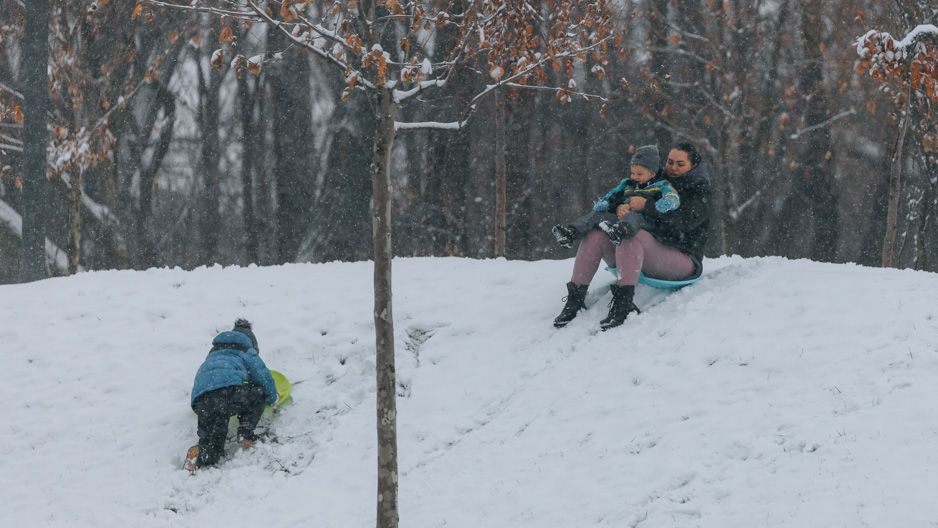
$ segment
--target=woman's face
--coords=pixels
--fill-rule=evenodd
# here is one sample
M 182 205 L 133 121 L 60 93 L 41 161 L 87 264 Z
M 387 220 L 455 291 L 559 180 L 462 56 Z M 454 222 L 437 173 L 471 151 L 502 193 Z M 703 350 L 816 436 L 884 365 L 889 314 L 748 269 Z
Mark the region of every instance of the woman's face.
M 654 173 L 647 168 L 640 165 L 631 165 L 631 180 L 640 183 L 645 183 L 649 181 L 654 177 Z
M 671 149 L 666 163 L 666 172 L 673 177 L 681 177 L 693 168 L 689 158 L 689 154 L 683 150 L 675 149 Z

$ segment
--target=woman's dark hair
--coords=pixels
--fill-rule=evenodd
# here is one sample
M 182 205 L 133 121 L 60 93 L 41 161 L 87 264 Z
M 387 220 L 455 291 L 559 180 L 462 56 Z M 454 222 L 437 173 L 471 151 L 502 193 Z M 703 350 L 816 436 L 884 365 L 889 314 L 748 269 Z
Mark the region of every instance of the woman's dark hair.
M 688 154 L 689 159 L 693 166 L 698 166 L 702 161 L 702 156 L 694 145 L 690 143 L 684 143 L 679 143 L 673 146 L 672 145 L 672 149 L 680 150 Z

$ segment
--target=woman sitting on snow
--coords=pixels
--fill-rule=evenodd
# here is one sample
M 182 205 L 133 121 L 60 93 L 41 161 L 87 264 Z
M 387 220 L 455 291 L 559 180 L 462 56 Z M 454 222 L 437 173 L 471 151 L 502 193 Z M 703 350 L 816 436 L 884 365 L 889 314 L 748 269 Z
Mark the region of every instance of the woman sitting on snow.
M 620 278 L 612 287 L 613 299 L 609 314 L 599 323 L 603 330 L 621 325 L 630 313 L 639 311 L 633 302 L 635 288 L 640 273 L 650 277 L 666 280 L 686 280 L 698 277 L 702 272 L 703 251 L 708 235 L 711 205 L 710 175 L 701 163 L 701 156 L 693 145 L 681 142 L 670 150 L 665 170 L 660 172 L 657 146 L 647 146 L 638 148 L 631 162 L 633 176 L 638 171 L 647 188 L 652 182 L 658 185 L 658 191 L 643 196 L 620 192 L 622 199 L 617 201 L 615 189 L 608 194 L 609 206 L 606 217 L 586 215 L 577 220 L 578 224 L 556 225 L 553 230 L 560 244 L 570 244 L 586 229 L 585 235 L 579 245 L 564 308 L 554 321 L 554 327 L 563 327 L 576 317 L 578 311 L 585 308 L 584 302 L 589 284 L 602 261 L 617 268 Z M 679 199 L 669 194 L 668 181 Z M 658 206 L 661 199 L 669 200 L 662 207 Z M 614 221 L 608 213 L 615 213 Z
M 197 416 L 199 443 L 189 448 L 186 457 L 185 468 L 191 472 L 200 467 L 216 464 L 223 454 L 230 417 L 237 416 L 239 420 L 238 439 L 242 447 L 252 447 L 257 438 L 254 432 L 266 404 L 273 404 L 279 399 L 272 375 L 259 355 L 257 341 L 249 322 L 239 318 L 231 331 L 222 332 L 214 338 L 211 349 L 195 376 L 191 399 L 191 407 Z

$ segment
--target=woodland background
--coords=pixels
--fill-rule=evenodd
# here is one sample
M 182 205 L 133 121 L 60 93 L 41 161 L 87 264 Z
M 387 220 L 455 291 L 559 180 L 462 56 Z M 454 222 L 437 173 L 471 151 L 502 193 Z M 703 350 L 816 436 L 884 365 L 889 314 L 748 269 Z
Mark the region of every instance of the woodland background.
M 688 140 L 700 148 L 713 176 L 717 202 L 708 254 L 769 255 L 880 265 L 886 221 L 889 174 L 902 107 L 914 113 L 901 156 L 902 175 L 895 254 L 897 266 L 938 271 L 938 128 L 929 99 L 908 106 L 902 89 L 872 79 L 860 64 L 855 39 L 874 27 L 900 38 L 919 24 L 938 22 L 938 3 L 933 0 L 736 1 L 640 0 L 621 4 L 616 24 L 625 36 L 621 53 L 610 54 L 600 77 L 589 63 L 577 72 L 579 91 L 607 97 L 607 107 L 578 97 L 560 105 L 555 91 L 505 91 L 508 212 L 506 257 L 513 259 L 567 258 L 573 253 L 554 244 L 548 227 L 578 214 L 626 174 L 631 147 L 656 142 L 664 154 L 671 143 Z M 43 211 L 47 236 L 64 258 L 50 264 L 48 275 L 98 269 L 363 260 L 372 258 L 371 180 L 373 113 L 366 98 L 341 99 L 344 84 L 311 56 L 265 26 L 132 2 L 52 0 L 50 27 L 49 192 Z M 395 255 L 451 255 L 482 258 L 495 256 L 495 98 L 483 100 L 466 129 L 399 131 L 392 158 Z M 21 247 L 16 225 L 22 207 L 22 116 L 16 103 L 22 95 L 24 0 L 0 0 L 0 283 L 17 282 Z M 448 96 L 462 102 L 481 90 L 479 76 L 457 73 Z M 411 121 L 448 119 L 447 106 L 430 102 L 401 117 Z M 251 62 L 219 60 L 214 51 L 235 39 Z

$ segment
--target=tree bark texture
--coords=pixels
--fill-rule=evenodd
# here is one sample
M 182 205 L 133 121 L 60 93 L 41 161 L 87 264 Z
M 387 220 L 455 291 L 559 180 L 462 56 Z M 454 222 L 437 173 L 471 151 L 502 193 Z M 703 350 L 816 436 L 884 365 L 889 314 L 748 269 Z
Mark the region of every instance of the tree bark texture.
M 220 183 L 219 164 L 221 153 L 219 133 L 221 73 L 211 68 L 207 79 L 202 76 L 200 65 L 199 114 L 199 126 L 201 138 L 201 187 L 199 191 L 199 201 L 198 214 L 200 239 L 198 264 L 212 264 L 218 253 L 219 234 L 221 230 L 221 218 L 219 208 Z M 211 53 L 210 46 L 205 46 L 205 53 Z
M 898 211 L 901 192 L 901 184 L 902 166 L 904 159 L 903 152 L 906 134 L 910 125 L 912 96 L 911 84 L 907 79 L 907 87 L 906 102 L 901 116 L 894 146 L 890 169 L 890 175 L 888 191 L 888 201 L 885 233 L 882 251 L 881 267 L 896 267 L 896 245 L 898 225 Z
M 49 212 L 47 200 L 48 189 L 47 172 L 47 111 L 49 107 L 48 76 L 48 63 L 49 7 L 48 0 L 31 0 L 25 3 L 25 22 L 22 59 L 24 103 L 23 150 L 23 214 L 22 243 L 20 279 L 23 283 L 46 278 L 48 274 L 45 256 L 45 245 L 46 235 L 45 222 Z
M 274 178 L 276 188 L 277 252 L 280 262 L 291 262 L 295 260 L 309 220 L 312 198 L 315 172 L 312 165 L 312 148 L 314 144 L 311 121 L 312 114 L 309 81 L 310 68 L 306 56 L 298 51 L 285 53 L 284 61 L 268 72 L 268 78 L 271 86 L 274 148 L 275 157 Z M 279 41 L 275 40 L 268 49 L 276 49 Z M 277 32 L 272 32 L 279 39 L 283 38 Z
M 156 178 L 163 161 L 171 146 L 175 127 L 175 99 L 171 92 L 161 83 L 156 86 L 155 98 L 151 105 L 143 129 L 149 138 L 149 133 L 155 126 L 160 107 L 162 108 L 164 118 L 153 154 L 145 165 L 140 167 L 139 200 L 139 208 L 136 223 L 136 241 L 138 245 L 137 258 L 138 268 L 143 269 L 158 266 L 160 262 L 154 223 L 154 195 L 156 184 Z
M 500 90 L 495 93 L 495 119 L 496 125 L 495 135 L 496 139 L 495 156 L 496 197 L 495 202 L 495 257 L 506 257 L 507 245 L 506 237 L 507 227 L 507 176 L 505 134 L 505 106 L 504 95 Z
M 809 133 L 805 155 L 799 179 L 812 198 L 808 201 L 813 234 L 808 258 L 829 262 L 835 259 L 839 227 L 837 200 L 834 190 L 834 175 L 832 169 L 832 140 L 830 126 L 826 126 Z M 826 121 L 829 117 L 830 102 L 824 85 L 823 48 L 825 42 L 823 26 L 823 3 L 808 0 L 805 4 L 802 21 L 803 40 L 807 47 L 805 61 L 800 77 L 800 92 L 808 97 L 806 102 L 805 121 L 806 127 Z
M 67 248 L 68 274 L 72 275 L 78 272 L 81 258 L 81 200 L 83 180 L 83 170 L 80 169 L 71 175 L 70 182 L 67 193 L 68 209 L 68 243 Z
M 390 157 L 393 145 L 395 110 L 390 91 L 379 89 L 374 102 L 377 115 L 372 170 L 374 206 L 373 217 L 374 275 L 374 319 L 376 339 L 377 423 L 378 456 L 377 509 L 377 528 L 397 528 L 399 522 L 396 417 L 396 386 L 395 353 L 392 301 L 392 232 L 391 215 L 392 199 L 390 181 Z
M 240 117 L 242 136 L 241 179 L 244 232 L 246 233 L 245 248 L 245 257 L 249 263 L 258 263 L 258 233 L 255 221 L 253 183 L 254 165 L 259 139 L 255 133 L 254 118 L 254 112 L 256 97 L 260 85 L 256 82 L 252 92 L 248 76 L 244 74 L 237 80 L 240 106 Z

